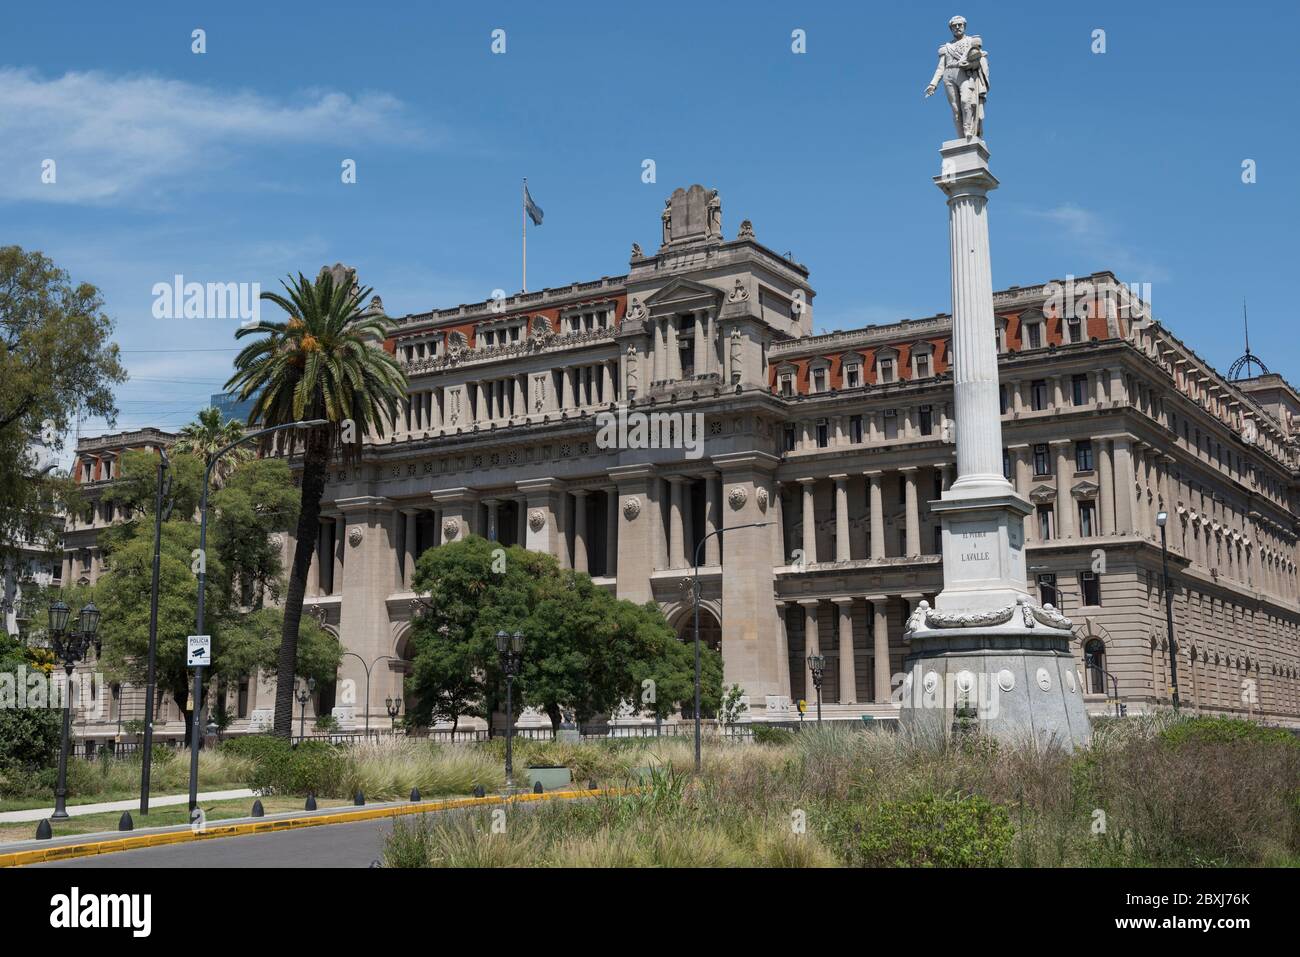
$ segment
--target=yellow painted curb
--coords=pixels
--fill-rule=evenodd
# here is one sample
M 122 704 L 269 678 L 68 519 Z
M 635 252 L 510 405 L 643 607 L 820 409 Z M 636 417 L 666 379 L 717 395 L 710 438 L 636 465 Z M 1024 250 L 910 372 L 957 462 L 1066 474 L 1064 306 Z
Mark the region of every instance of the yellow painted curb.
M 226 837 L 231 837 L 334 824 L 354 823 L 369 820 L 460 808 L 515 803 L 583 798 L 601 795 L 617 796 L 638 790 L 634 788 L 611 788 L 591 790 L 527 793 L 506 797 L 462 798 L 430 802 L 418 802 L 386 807 L 367 808 L 307 816 L 209 826 L 200 832 L 186 830 L 48 847 L 0 855 L 0 868 L 13 867 Z

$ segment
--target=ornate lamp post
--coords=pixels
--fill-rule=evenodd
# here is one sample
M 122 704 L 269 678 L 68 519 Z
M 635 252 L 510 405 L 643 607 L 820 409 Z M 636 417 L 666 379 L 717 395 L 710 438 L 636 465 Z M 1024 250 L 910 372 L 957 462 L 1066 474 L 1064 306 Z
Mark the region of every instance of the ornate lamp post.
M 385 701 L 386 709 L 392 723 L 392 730 L 395 735 L 395 721 L 401 710 L 402 702 L 400 698 L 386 697 Z
M 68 819 L 65 804 L 67 763 L 70 744 L 71 700 L 72 676 L 77 663 L 84 657 L 98 630 L 100 613 L 93 602 L 86 602 L 77 617 L 77 628 L 71 632 L 67 631 L 70 615 L 69 607 L 60 599 L 49 607 L 49 630 L 55 658 L 63 662 L 65 673 L 62 739 L 58 767 L 58 779 L 55 792 L 56 806 L 51 820 Z
M 816 693 L 817 715 L 817 724 L 822 724 L 822 698 L 821 693 L 825 663 L 825 657 L 820 654 L 809 654 L 806 660 L 811 673 Z
M 309 678 L 305 683 L 299 685 L 295 693 L 295 697 L 300 705 L 300 742 L 305 738 L 305 713 L 306 705 L 314 692 L 315 682 L 313 678 Z
M 1162 562 L 1162 583 L 1165 599 L 1168 648 L 1169 652 L 1172 706 L 1176 712 L 1180 706 L 1180 700 L 1178 688 L 1177 669 L 1178 651 L 1173 622 L 1173 598 L 1167 560 L 1167 538 L 1166 527 L 1168 516 L 1166 511 L 1160 510 L 1155 519 L 1160 530 Z
M 365 735 L 369 737 L 370 727 L 370 689 L 372 668 L 379 662 L 385 660 L 398 661 L 394 656 L 382 655 L 368 663 L 357 653 L 345 651 L 343 657 L 351 656 L 356 658 L 362 665 L 365 675 Z
M 522 632 L 515 632 L 513 636 L 502 630 L 495 635 L 501 668 L 506 680 L 507 696 L 506 787 L 508 791 L 513 788 L 512 742 L 513 732 L 513 703 L 512 692 L 513 682 L 521 668 L 525 643 L 525 637 Z

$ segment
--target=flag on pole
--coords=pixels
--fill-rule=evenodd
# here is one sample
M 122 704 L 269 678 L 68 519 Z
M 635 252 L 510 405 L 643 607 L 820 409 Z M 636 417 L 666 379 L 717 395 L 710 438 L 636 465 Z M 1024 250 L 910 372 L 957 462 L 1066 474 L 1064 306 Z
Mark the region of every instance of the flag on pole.
M 524 194 L 525 211 L 534 224 L 540 226 L 543 220 L 543 211 L 533 200 L 529 192 L 525 181 Z

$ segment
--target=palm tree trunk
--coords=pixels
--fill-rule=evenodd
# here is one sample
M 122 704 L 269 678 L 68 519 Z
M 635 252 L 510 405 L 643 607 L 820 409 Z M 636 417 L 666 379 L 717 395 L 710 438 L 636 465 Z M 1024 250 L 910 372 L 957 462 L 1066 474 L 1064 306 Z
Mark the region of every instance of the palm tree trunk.
M 292 736 L 298 638 L 307 578 L 319 533 L 319 521 L 328 457 L 328 439 L 316 429 L 309 436 L 304 458 L 297 537 L 284 609 L 281 644 L 278 653 L 276 690 L 273 735 L 288 739 Z

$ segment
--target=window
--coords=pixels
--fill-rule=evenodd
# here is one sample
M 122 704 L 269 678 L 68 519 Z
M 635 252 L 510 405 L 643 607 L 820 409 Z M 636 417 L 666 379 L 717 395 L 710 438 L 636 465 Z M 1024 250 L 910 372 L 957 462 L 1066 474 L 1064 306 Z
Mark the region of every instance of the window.
M 1033 446 L 1033 452 L 1034 472 L 1035 476 L 1044 476 L 1051 475 L 1051 462 L 1048 445 L 1040 443 Z
M 819 448 L 826 448 L 829 443 L 829 427 L 828 420 L 824 419 L 818 419 L 816 425 L 816 443 Z
M 1091 440 L 1080 440 L 1075 442 L 1075 466 L 1077 471 L 1092 471 L 1094 467 L 1093 449 Z
M 940 525 L 933 526 L 933 533 L 932 554 L 942 555 L 942 529 Z
M 898 436 L 898 419 L 896 410 L 892 409 L 886 409 L 884 413 L 885 439 L 896 439 Z
M 1084 648 L 1085 669 L 1088 676 L 1087 689 L 1090 694 L 1106 694 L 1106 676 L 1105 647 L 1103 641 L 1094 638 L 1088 641 Z
M 844 379 L 846 388 L 855 388 L 859 387 L 861 383 L 860 374 L 860 367 L 856 364 L 845 366 L 845 372 Z
M 999 386 L 999 397 L 1000 413 L 1003 415 L 1007 414 L 1009 408 L 1008 395 L 1008 386 L 1004 384 Z
M 997 319 L 995 322 L 995 345 L 996 351 L 1000 354 L 1005 351 L 1005 320 Z
M 1027 325 L 1025 329 L 1025 340 L 1026 348 L 1031 349 L 1038 349 L 1042 347 L 1042 325 L 1036 321 Z
M 920 430 L 922 435 L 928 436 L 932 435 L 933 423 L 932 406 L 923 404 L 920 408 Z
M 794 451 L 797 443 L 796 434 L 796 429 L 794 425 L 785 425 L 783 429 L 783 445 L 786 452 Z
M 1068 341 L 1071 343 L 1079 343 L 1083 341 L 1083 331 L 1082 320 L 1078 315 L 1067 320 L 1067 327 Z
M 1040 605 L 1052 604 L 1056 608 L 1060 608 L 1056 577 L 1055 573 L 1040 573 L 1037 577 L 1037 582 L 1039 593 Z
M 942 496 L 943 488 L 943 468 L 937 467 L 932 471 L 933 479 L 933 499 L 938 499 Z
M 849 420 L 851 442 L 858 445 L 864 441 L 864 436 L 863 415 L 852 415 Z
M 825 368 L 818 368 L 813 371 L 813 392 L 818 393 L 824 393 L 826 390 L 826 372 Z
M 1046 380 L 1038 379 L 1031 382 L 1031 406 L 1034 411 L 1041 411 L 1047 408 L 1049 402 L 1047 386 Z
M 892 358 L 882 358 L 879 362 L 879 381 L 882 383 L 892 383 L 894 380 L 894 362 Z
M 780 381 L 780 394 L 788 397 L 794 395 L 794 378 L 792 374 L 786 373 L 781 376 Z
M 915 374 L 917 378 L 927 378 L 930 374 L 930 357 L 928 353 L 924 353 L 915 356 Z
M 1053 539 L 1053 508 L 1049 505 L 1040 505 L 1037 509 L 1037 515 L 1039 534 L 1039 540 L 1046 541 Z
M 1011 456 L 1008 450 L 1004 448 L 1002 452 L 1002 465 L 1004 478 L 1010 481 L 1012 478 Z
M 1082 406 L 1087 404 L 1088 400 L 1088 374 L 1075 374 L 1072 379 L 1072 401 L 1074 406 Z
M 1094 524 L 1094 507 L 1092 501 L 1084 501 L 1079 503 L 1079 532 L 1081 537 L 1091 537 L 1095 535 Z
M 1099 576 L 1095 572 L 1088 571 L 1080 573 L 1080 582 L 1083 606 L 1101 606 L 1101 600 Z

